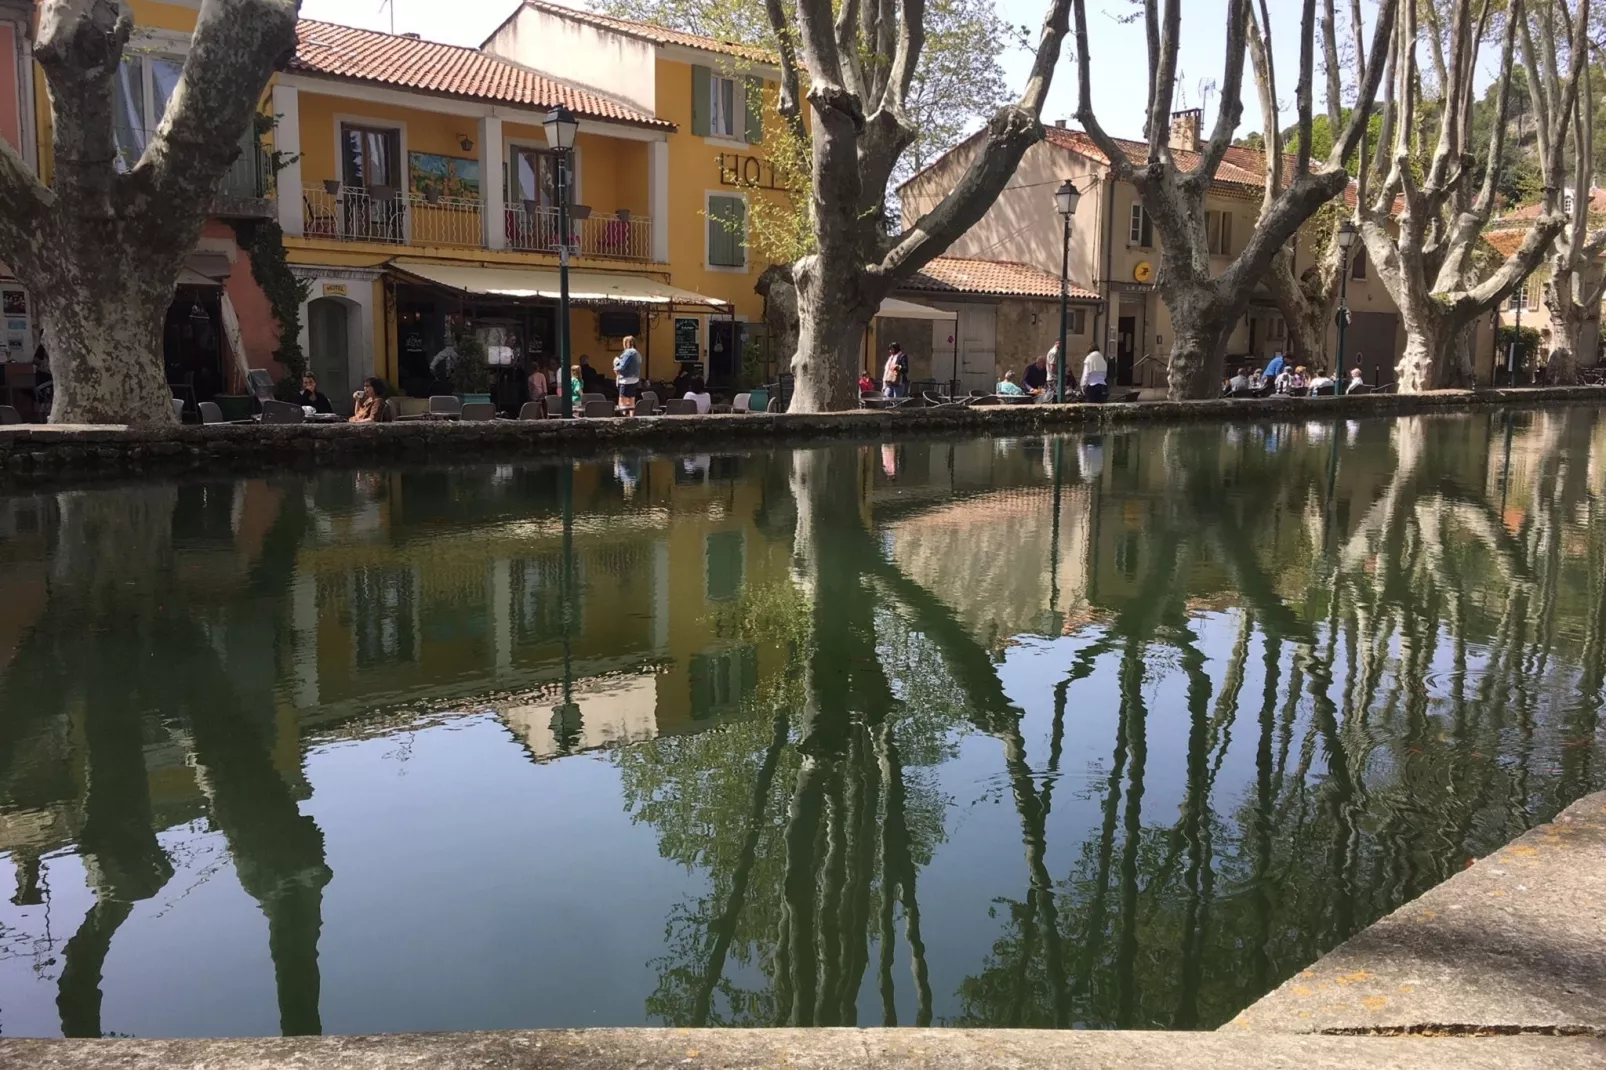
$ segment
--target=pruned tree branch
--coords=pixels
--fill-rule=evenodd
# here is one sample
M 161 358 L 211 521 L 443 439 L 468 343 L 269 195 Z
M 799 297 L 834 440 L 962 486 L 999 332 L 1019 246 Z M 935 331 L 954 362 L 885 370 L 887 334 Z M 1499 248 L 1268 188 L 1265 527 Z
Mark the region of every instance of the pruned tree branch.
M 103 217 L 112 216 L 111 194 L 117 155 L 113 123 L 113 81 L 134 25 L 130 11 L 118 0 L 46 0 L 33 53 L 45 73 L 54 113 L 68 120 L 54 130 L 55 187 L 59 195 L 74 200 L 77 210 Z

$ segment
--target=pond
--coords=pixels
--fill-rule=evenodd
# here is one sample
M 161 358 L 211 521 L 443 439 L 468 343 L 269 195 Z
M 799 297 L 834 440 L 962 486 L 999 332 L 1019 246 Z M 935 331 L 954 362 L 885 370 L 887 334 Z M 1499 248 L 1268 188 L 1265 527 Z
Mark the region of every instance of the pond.
M 909 1025 L 1212 1029 L 1352 933 L 1603 783 L 1601 712 L 1606 651 L 1606 417 L 1580 407 L 1430 418 L 1138 429 L 1070 438 L 923 440 L 786 450 L 146 483 L 0 497 L 0 1035 L 204 1036 L 643 1025 Z

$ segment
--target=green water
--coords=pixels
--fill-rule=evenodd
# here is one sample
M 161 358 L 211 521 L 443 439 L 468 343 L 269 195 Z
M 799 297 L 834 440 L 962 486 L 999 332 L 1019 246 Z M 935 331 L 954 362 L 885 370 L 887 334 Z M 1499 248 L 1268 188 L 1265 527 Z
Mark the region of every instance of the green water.
M 1089 438 L 920 441 L 781 451 L 158 483 L 0 498 L 0 1035 L 218 1035 L 660 1024 L 1214 1027 L 1354 931 L 1602 783 L 1600 710 L 1606 669 L 1606 418 L 1589 408 L 1427 419 L 1136 430 Z

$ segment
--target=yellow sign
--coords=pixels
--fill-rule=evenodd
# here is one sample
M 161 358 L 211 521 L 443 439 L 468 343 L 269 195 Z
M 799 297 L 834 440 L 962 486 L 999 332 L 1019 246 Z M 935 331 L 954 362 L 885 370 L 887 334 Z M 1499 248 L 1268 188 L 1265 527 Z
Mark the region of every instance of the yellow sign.
M 1135 265 L 1133 275 L 1136 282 L 1141 283 L 1148 283 L 1153 278 L 1153 269 L 1151 263 L 1147 261 L 1140 261 Z
M 327 283 L 323 285 L 322 291 L 325 296 L 346 297 L 349 290 L 345 284 L 337 284 Z

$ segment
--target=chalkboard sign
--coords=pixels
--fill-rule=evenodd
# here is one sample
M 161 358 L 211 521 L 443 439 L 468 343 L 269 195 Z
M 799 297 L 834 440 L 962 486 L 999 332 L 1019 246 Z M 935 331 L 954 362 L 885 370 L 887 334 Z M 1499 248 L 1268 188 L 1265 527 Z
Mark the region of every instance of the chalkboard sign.
M 700 320 L 693 318 L 677 318 L 674 322 L 674 359 L 678 362 L 695 362 L 701 360 L 700 335 Z
M 249 380 L 251 391 L 259 400 L 273 400 L 275 386 L 273 378 L 269 372 L 264 369 L 251 369 L 249 373 Z

